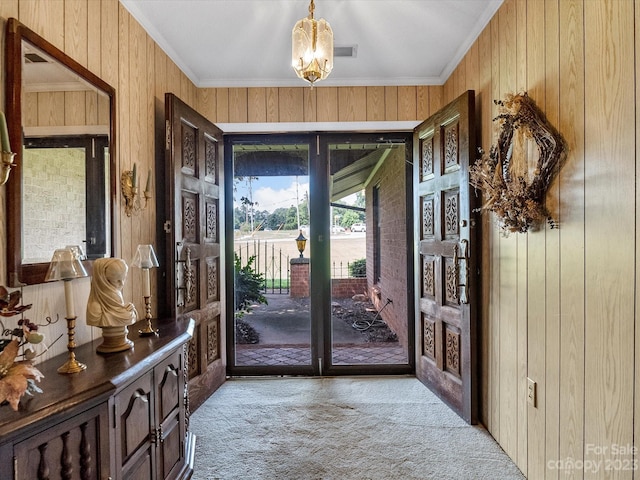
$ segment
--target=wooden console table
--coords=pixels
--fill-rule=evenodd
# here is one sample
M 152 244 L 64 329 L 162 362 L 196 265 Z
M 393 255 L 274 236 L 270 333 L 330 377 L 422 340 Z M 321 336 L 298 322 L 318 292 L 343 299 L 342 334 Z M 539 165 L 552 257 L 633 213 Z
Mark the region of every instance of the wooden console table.
M 0 407 L 0 477 L 18 480 L 53 480 L 186 479 L 192 476 L 195 438 L 188 430 L 188 398 L 186 394 L 186 345 L 193 335 L 194 320 L 153 320 L 160 336 L 139 337 L 137 331 L 147 323 L 143 321 L 129 327 L 129 337 L 134 343 L 132 350 L 111 354 L 99 354 L 95 352 L 102 339 L 78 347 L 75 352 L 78 360 L 87 365 L 87 369 L 77 374 L 66 375 L 57 373 L 57 368 L 67 360 L 68 354 L 60 355 L 36 366 L 45 376 L 38 385 L 44 393 L 22 397 L 19 411 L 15 412 L 7 405 Z

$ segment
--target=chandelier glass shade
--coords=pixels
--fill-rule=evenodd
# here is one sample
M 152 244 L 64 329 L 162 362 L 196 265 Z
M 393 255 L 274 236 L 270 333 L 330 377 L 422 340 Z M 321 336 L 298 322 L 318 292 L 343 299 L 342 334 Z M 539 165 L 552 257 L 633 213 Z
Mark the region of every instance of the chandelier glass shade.
M 308 17 L 299 20 L 295 25 L 292 31 L 292 65 L 298 77 L 308 82 L 312 85 L 316 82 L 327 78 L 333 67 L 333 32 L 328 22 L 323 19 L 316 21 L 314 15 L 315 1 L 311 0 Z

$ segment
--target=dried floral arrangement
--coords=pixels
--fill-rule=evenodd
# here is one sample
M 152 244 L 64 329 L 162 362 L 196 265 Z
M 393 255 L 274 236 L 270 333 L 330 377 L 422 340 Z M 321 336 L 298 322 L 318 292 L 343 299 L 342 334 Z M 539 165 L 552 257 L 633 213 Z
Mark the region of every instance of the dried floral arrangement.
M 548 188 L 566 158 L 566 143 L 558 131 L 549 123 L 544 114 L 525 91 L 518 94 L 508 94 L 504 100 L 493 100 L 499 107 L 499 115 L 493 120 L 499 122 L 500 130 L 497 144 L 493 145 L 488 154 L 481 150 L 481 156 L 470 169 L 470 184 L 483 192 L 484 201 L 482 209 L 492 211 L 498 216 L 500 229 L 505 233 L 516 232 L 523 233 L 536 228 L 546 220 L 553 228 L 557 225 L 545 206 L 545 196 Z M 530 156 L 536 156 L 524 151 L 522 143 L 527 140 L 533 140 L 537 148 L 537 159 L 530 160 Z
M 20 305 L 21 291 L 17 290 L 9 293 L 5 287 L 0 286 L 0 317 L 8 318 L 21 315 L 15 328 L 6 328 L 4 322 L 0 320 L 3 338 L 0 338 L 0 404 L 8 402 L 14 411 L 18 410 L 19 401 L 24 394 L 43 393 L 35 382 L 41 379 L 44 375 L 33 365 L 33 361 L 37 355 L 35 350 L 41 346 L 46 349 L 44 342 L 45 336 L 37 330 L 42 326 L 34 323 L 24 317 L 24 312 L 30 309 L 32 305 Z M 47 324 L 56 323 L 47 317 Z M 16 361 L 20 356 L 25 359 Z

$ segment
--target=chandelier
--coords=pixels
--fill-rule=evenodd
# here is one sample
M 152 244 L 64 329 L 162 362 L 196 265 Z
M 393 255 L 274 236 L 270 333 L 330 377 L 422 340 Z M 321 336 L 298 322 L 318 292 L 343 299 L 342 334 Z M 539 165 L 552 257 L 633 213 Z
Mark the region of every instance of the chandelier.
M 333 33 L 327 20 L 321 19 L 317 22 L 314 18 L 314 1 L 310 0 L 309 16 L 298 21 L 292 31 L 292 65 L 298 77 L 310 83 L 313 88 L 315 82 L 325 79 L 331 73 L 333 66 Z

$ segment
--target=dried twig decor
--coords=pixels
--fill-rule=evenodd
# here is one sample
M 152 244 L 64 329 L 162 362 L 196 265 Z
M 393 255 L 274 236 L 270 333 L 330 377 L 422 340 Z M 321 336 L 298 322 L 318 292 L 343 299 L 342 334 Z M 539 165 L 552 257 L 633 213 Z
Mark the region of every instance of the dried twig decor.
M 553 229 L 556 225 L 545 205 L 545 194 L 550 184 L 566 157 L 566 143 L 558 131 L 549 123 L 544 114 L 530 97 L 525 92 L 514 95 L 509 93 L 504 101 L 498 100 L 493 101 L 500 107 L 500 114 L 493 120 L 499 122 L 500 130 L 497 144 L 492 146 L 488 155 L 481 151 L 482 157 L 470 168 L 470 183 L 484 193 L 484 202 L 482 209 L 493 211 L 499 217 L 500 227 L 505 233 L 514 232 L 526 232 L 537 227 L 547 219 Z

